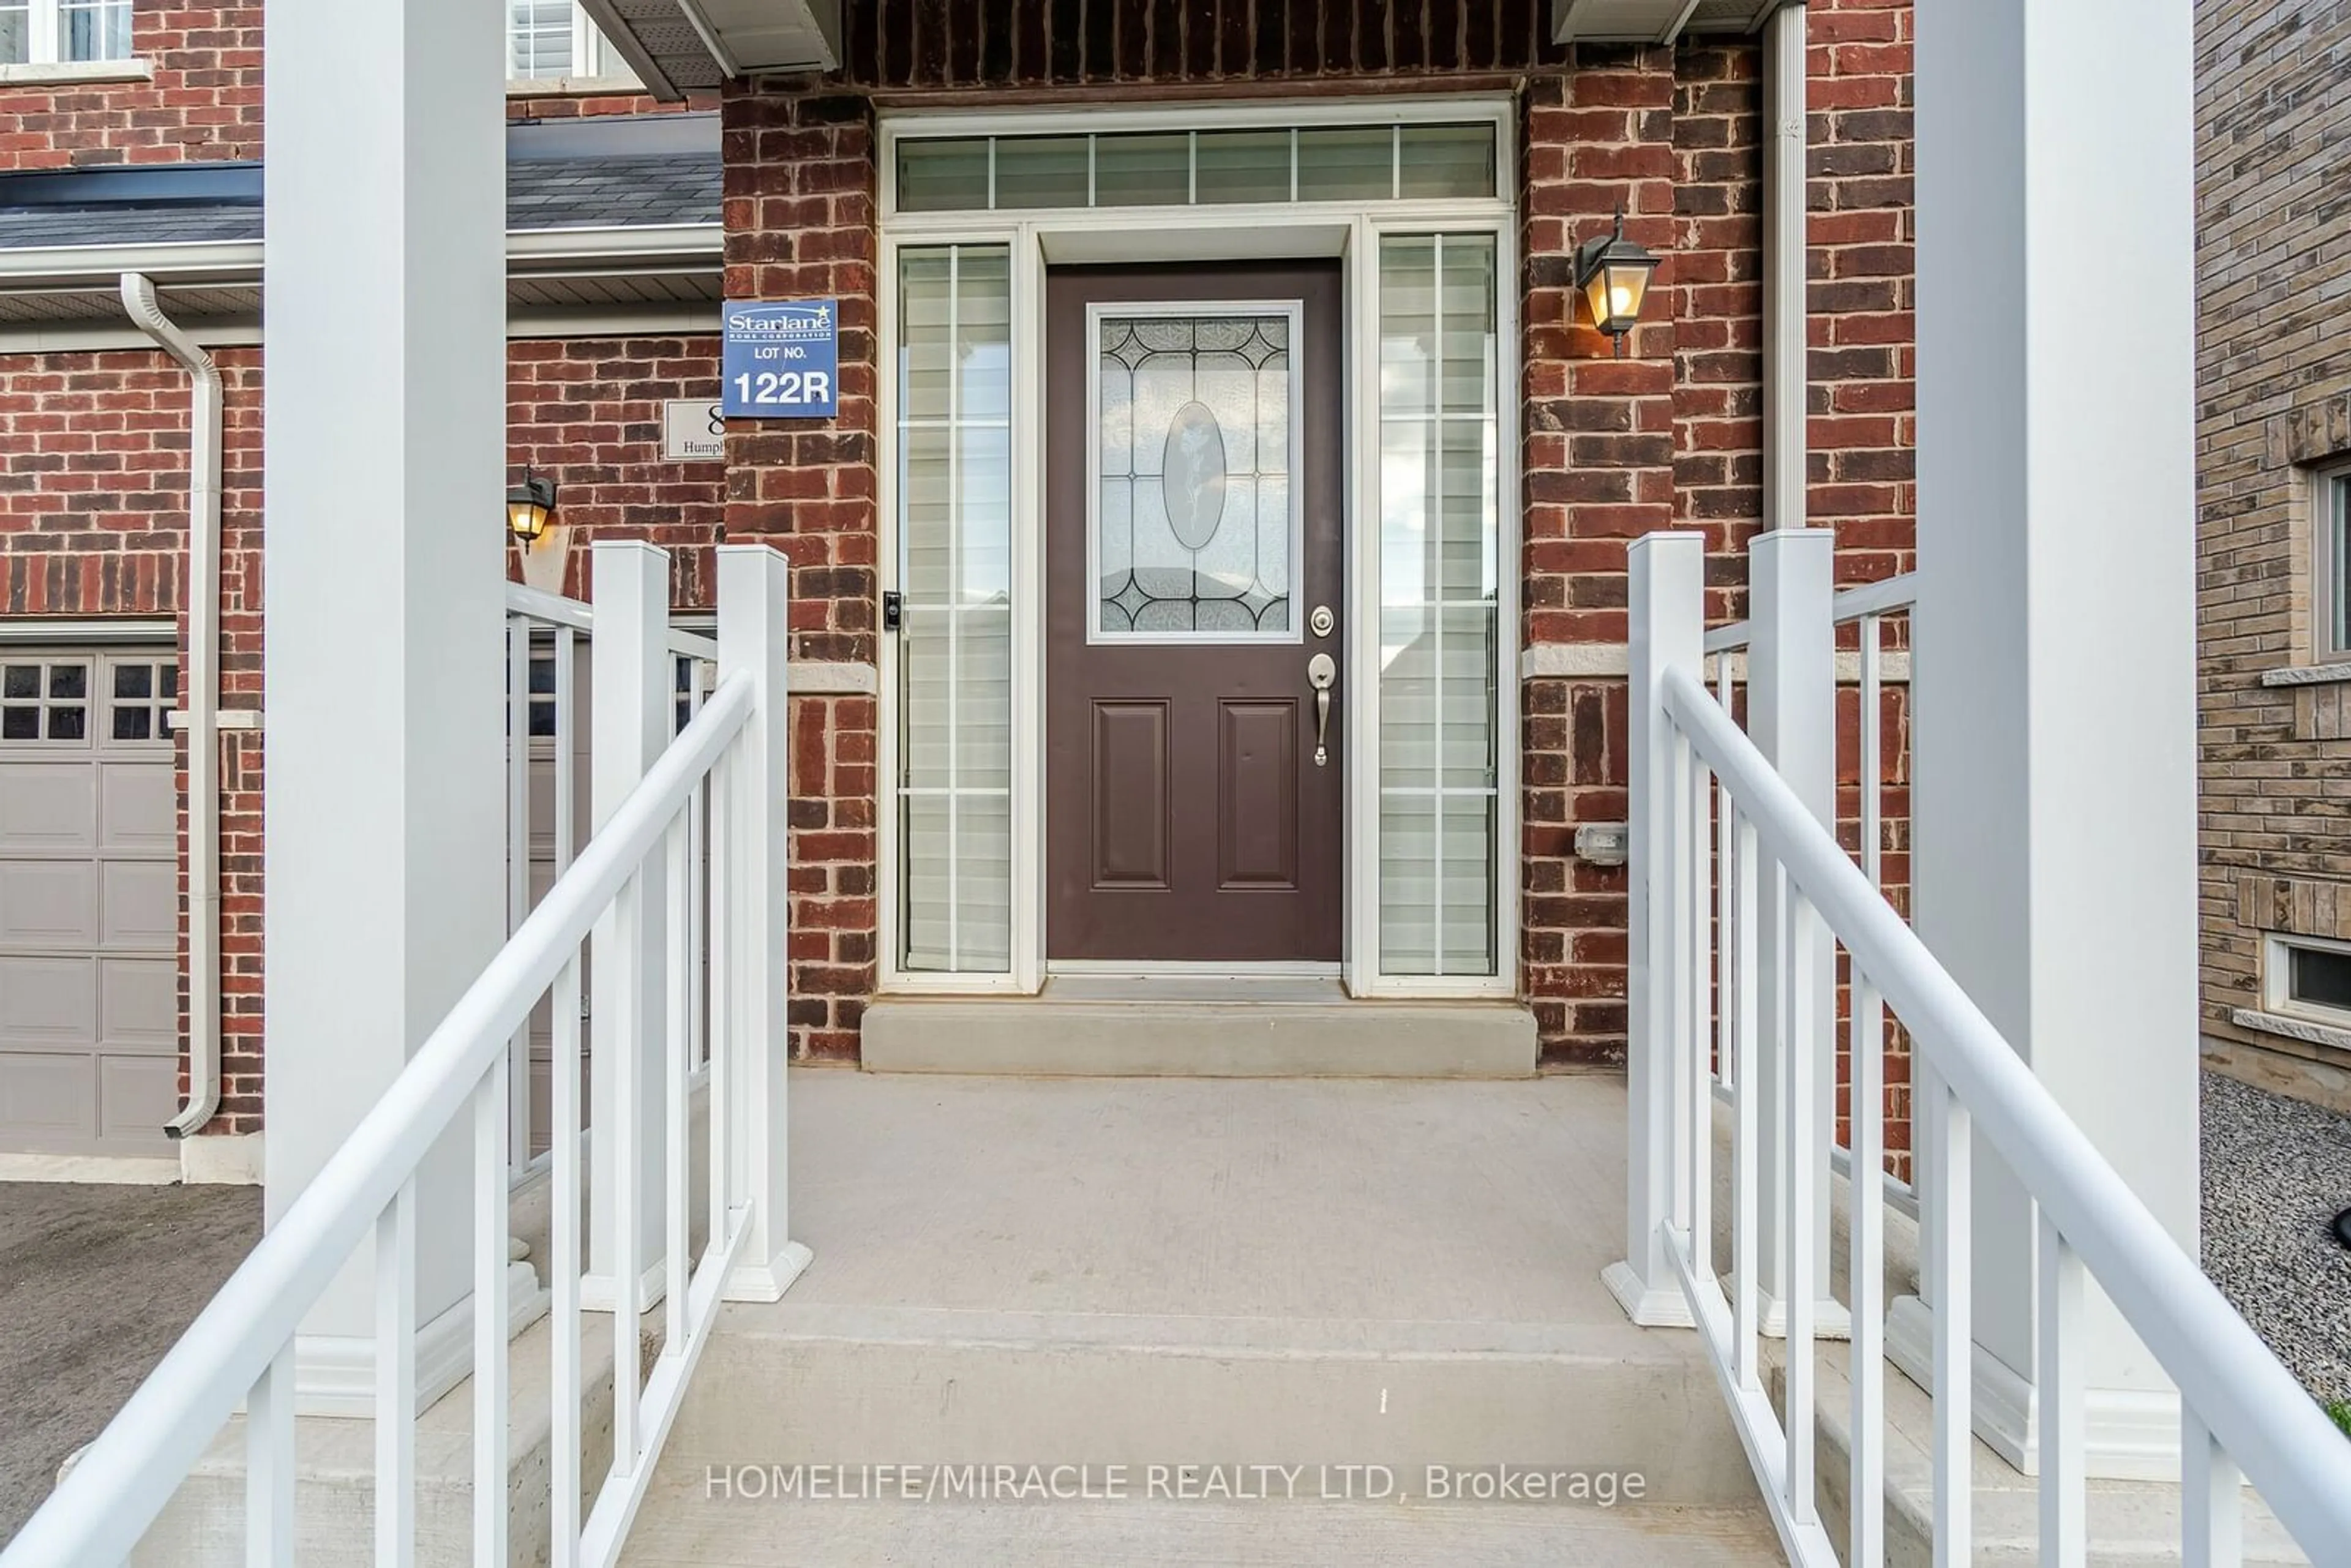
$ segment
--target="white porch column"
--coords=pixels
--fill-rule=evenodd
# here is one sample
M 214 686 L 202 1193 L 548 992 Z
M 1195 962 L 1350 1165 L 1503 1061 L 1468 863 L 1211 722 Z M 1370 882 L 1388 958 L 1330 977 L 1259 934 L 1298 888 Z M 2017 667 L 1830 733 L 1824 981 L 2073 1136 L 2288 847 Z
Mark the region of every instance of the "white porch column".
M 609 1311 L 619 1296 L 614 1279 L 614 1216 L 623 1179 L 640 1194 L 662 1193 L 665 1177 L 666 1079 L 663 1066 L 667 1040 L 665 860 L 657 854 L 646 862 L 634 951 L 618 950 L 618 921 L 610 911 L 597 924 L 591 946 L 590 993 L 589 1247 L 580 1300 L 588 1310 Z M 590 643 L 590 831 L 601 830 L 670 743 L 674 721 L 674 673 L 668 643 L 670 571 L 667 553 L 640 540 L 600 540 L 591 546 L 590 577 L 595 625 Z M 636 1306 L 643 1312 L 659 1299 L 665 1281 L 664 1215 L 660 1202 L 640 1198 L 635 1207 Z M 628 1143 L 632 1172 L 618 1166 L 622 1141 L 600 1131 L 611 1127 L 622 1071 L 634 1074 L 635 1126 Z M 620 1016 L 624 967 L 637 1017 Z
M 1668 864 L 1670 749 L 1674 737 L 1660 710 L 1663 674 L 1677 665 L 1698 675 L 1704 650 L 1704 552 L 1702 537 L 1693 532 L 1657 532 L 1634 539 L 1628 549 L 1629 759 L 1628 1014 L 1628 1224 L 1626 1258 L 1604 1270 L 1604 1282 L 1634 1322 L 1646 1326 L 1693 1326 L 1688 1302 L 1667 1260 L 1659 1228 L 1675 1214 L 1676 1161 L 1672 1072 L 1672 972 L 1665 958 L 1674 939 L 1672 912 L 1663 888 Z
M 2116 1168 L 2192 1254 L 2198 1228 L 2193 531 L 2192 6 L 2123 0 L 1936 0 L 1918 8 L 1919 600 L 1916 614 L 1915 911 L 1918 932 Z M 1978 1430 L 2013 1462 L 2033 1464 L 2034 1228 L 2023 1196 L 1978 1132 L 1973 1234 Z M 2176 1474 L 2177 1404 L 2150 1359 L 2100 1301 L 2074 1352 L 2087 1357 L 2089 1454 L 2095 1474 Z M 1889 1345 L 1914 1378 L 1924 1375 L 1925 1311 L 1913 1299 L 1897 1304 Z
M 715 1050 L 725 1051 L 723 1106 L 715 1087 L 711 1124 L 727 1117 L 730 1198 L 752 1205 L 750 1227 L 723 1294 L 737 1301 L 776 1301 L 811 1260 L 809 1247 L 791 1239 L 789 1206 L 787 978 L 789 742 L 788 670 L 789 587 L 789 561 L 768 546 L 737 544 L 717 547 L 719 676 L 748 673 L 756 686 L 753 714 L 724 764 L 727 857 L 717 875 L 725 901 L 724 992 L 714 996 Z
M 374 0 L 367 5 L 272 4 L 267 15 L 266 507 L 267 618 L 266 1213 L 276 1222 L 503 943 L 504 104 L 497 11 L 475 0 Z M 420 1397 L 427 1403 L 465 1372 L 471 1234 L 469 1124 L 461 1120 L 420 1177 L 415 1308 Z M 308 1318 L 298 1345 L 297 1396 L 307 1409 L 366 1416 L 372 1378 L 371 1262 L 364 1248 Z

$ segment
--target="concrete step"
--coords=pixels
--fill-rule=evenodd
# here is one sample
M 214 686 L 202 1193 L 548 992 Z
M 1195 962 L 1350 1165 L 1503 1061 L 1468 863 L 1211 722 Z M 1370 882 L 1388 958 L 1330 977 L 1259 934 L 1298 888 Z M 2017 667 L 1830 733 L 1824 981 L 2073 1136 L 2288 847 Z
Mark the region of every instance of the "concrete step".
M 1761 1509 L 1707 1511 L 1520 1504 L 1475 1505 L 1296 1502 L 1270 1506 L 1225 1501 L 1112 1500 L 1016 1503 L 828 1502 L 705 1500 L 697 1488 L 664 1487 L 648 1499 L 622 1562 L 631 1568 L 856 1568 L 883 1563 L 1019 1563 L 1034 1568 L 1102 1568 L 1102 1564 L 1174 1563 L 1257 1568 L 1319 1568 L 1334 1563 L 1374 1568 L 1540 1565 L 1543 1568 L 1697 1568 L 1779 1561 L 1778 1546 Z
M 633 1561 L 971 1561 L 1761 1562 L 1777 1554 L 1744 1458 L 1692 1334 L 1633 1328 L 1599 1281 L 1622 1225 L 1623 1085 L 1605 1077 L 1488 1082 L 935 1077 L 803 1072 L 794 1079 L 795 1228 L 816 1259 L 782 1302 L 727 1308 L 666 1448 Z M 964 1466 L 1127 1478 L 1121 1500 L 957 1500 L 953 1506 L 825 1500 L 882 1465 L 936 1490 Z M 1295 1475 L 1265 1501 L 1149 1495 L 1218 1467 L 1231 1476 Z M 1564 1495 L 1558 1502 L 1462 1501 L 1449 1478 L 1510 1471 Z M 1356 1502 L 1322 1500 L 1353 1476 Z
M 1561 1483 L 1672 1504 L 1726 1507 L 1753 1499 L 1754 1486 L 1708 1375 L 1670 1343 L 1644 1343 L 1600 1327 L 1552 1329 L 1504 1323 L 1120 1317 L 814 1307 L 734 1312 L 711 1347 L 664 1457 L 673 1479 L 709 1478 L 735 1466 L 919 1465 L 1123 1466 L 1137 1479 L 1185 1466 L 1377 1467 L 1395 1489 L 1423 1495 L 1432 1470 L 1531 1466 L 1581 1479 Z
M 1535 1073 L 1537 1045 L 1532 1015 L 1513 1001 L 1412 1002 L 1350 999 L 1336 980 L 1171 977 L 1055 977 L 1038 998 L 897 998 L 879 999 L 862 1015 L 862 1058 L 869 1071 L 1074 1076 L 1524 1078 Z

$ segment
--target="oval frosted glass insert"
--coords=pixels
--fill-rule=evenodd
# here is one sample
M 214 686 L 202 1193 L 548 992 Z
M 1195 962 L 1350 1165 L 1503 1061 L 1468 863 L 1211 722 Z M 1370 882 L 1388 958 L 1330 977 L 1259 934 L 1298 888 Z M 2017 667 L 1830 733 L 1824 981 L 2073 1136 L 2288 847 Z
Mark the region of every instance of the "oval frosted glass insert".
M 1212 410 L 1196 399 L 1178 409 L 1169 425 L 1161 478 L 1165 513 L 1172 531 L 1187 549 L 1199 550 L 1216 536 L 1226 505 L 1228 459 L 1222 429 Z

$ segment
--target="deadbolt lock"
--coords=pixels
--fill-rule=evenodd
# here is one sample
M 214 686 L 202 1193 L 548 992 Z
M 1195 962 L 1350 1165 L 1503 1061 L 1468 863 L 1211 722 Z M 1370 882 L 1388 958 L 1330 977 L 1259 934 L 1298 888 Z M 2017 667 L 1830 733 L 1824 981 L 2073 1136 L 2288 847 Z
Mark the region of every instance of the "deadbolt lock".
M 1308 624 L 1313 634 L 1318 637 L 1329 637 L 1335 627 L 1335 616 L 1328 605 L 1318 605 L 1311 612 Z

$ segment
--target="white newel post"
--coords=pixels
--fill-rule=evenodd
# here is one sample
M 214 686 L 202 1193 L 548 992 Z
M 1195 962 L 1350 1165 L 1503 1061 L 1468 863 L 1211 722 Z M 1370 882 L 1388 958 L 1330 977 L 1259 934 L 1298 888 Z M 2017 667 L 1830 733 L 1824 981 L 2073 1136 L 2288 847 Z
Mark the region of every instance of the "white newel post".
M 622 1181 L 633 1182 L 636 1195 L 658 1195 L 664 1178 L 666 996 L 666 860 L 651 856 L 642 873 L 643 893 L 633 946 L 621 952 L 617 915 L 609 910 L 595 926 L 590 951 L 590 1241 L 580 1301 L 590 1310 L 609 1311 L 616 1300 L 614 1213 L 623 1203 Z M 670 743 L 674 721 L 674 675 L 668 643 L 670 574 L 667 552 L 640 541 L 600 539 L 590 549 L 590 580 L 595 628 L 590 642 L 590 831 L 600 831 Z M 660 1299 L 665 1275 L 662 1204 L 641 1197 L 633 1204 L 638 1311 Z M 609 1135 L 622 1071 L 635 1073 L 636 1122 L 626 1138 Z M 622 1016 L 622 997 L 633 998 L 632 1017 Z
M 504 101 L 498 13 L 475 0 L 378 0 L 365 6 L 274 4 L 267 9 L 267 366 L 265 431 L 267 711 L 266 1213 L 276 1223 L 503 943 L 505 312 Z M 471 1131 L 463 1121 L 429 1156 L 418 1177 L 413 1308 L 420 1404 L 431 1402 L 466 1372 L 469 1355 Z M 297 1346 L 296 1399 L 308 1411 L 367 1416 L 374 1381 L 372 1254 L 364 1246 L 307 1319 Z M 365 90 L 353 90 L 352 60 L 367 61 Z
M 2193 6 L 2124 0 L 1941 0 L 1918 9 L 1919 598 L 1916 612 L 1915 919 L 1920 936 L 2192 1258 L 2198 1242 L 2198 1078 L 2194 649 Z M 1972 1232 L 1978 1431 L 2014 1463 L 2036 1463 L 2033 1331 L 2036 1228 L 2022 1189 L 1978 1139 Z M 2092 1473 L 2176 1476 L 2177 1400 L 2147 1354 L 2099 1298 L 2080 1339 Z M 1928 1309 L 1913 1297 L 1896 1303 L 1888 1349 L 1914 1379 L 1926 1377 Z
M 714 1048 L 728 1053 L 722 1079 L 728 1104 L 712 1106 L 712 1116 L 727 1116 L 731 1186 L 736 1200 L 751 1204 L 750 1226 L 724 1293 L 728 1300 L 777 1301 L 811 1260 L 809 1248 L 790 1239 L 789 1199 L 787 979 L 789 736 L 788 681 L 789 578 L 788 559 L 766 545 L 721 545 L 716 552 L 720 680 L 747 672 L 755 684 L 755 705 L 745 730 L 722 763 L 727 863 L 718 873 L 725 899 L 723 995 L 713 999 L 719 1028 Z
M 1814 1054 L 1813 1127 L 1822 1135 L 1812 1158 L 1815 1218 L 1813 1333 L 1822 1336 L 1848 1334 L 1851 1315 L 1831 1294 L 1829 1282 L 1831 1180 L 1827 1134 L 1834 1126 L 1834 948 L 1828 941 L 1814 942 L 1809 973 L 1792 977 L 1787 969 L 1788 915 L 1783 879 L 1773 877 L 1759 891 L 1757 1040 L 1760 1326 L 1766 1334 L 1783 1337 L 1787 1331 L 1786 1215 L 1792 1157 L 1786 1136 L 1792 1048 Z M 1757 747 L 1824 827 L 1835 831 L 1835 684 L 1834 616 L 1834 534 L 1828 529 L 1789 528 L 1764 531 L 1750 545 L 1748 731 Z M 1807 987 L 1816 1038 L 1798 1042 L 1790 1038 L 1792 986 Z
M 1659 708 L 1663 672 L 1677 666 L 1699 674 L 1704 636 L 1704 553 L 1701 535 L 1677 531 L 1652 533 L 1633 541 L 1628 549 L 1629 689 L 1628 1030 L 1628 1225 L 1626 1259 L 1606 1268 L 1603 1280 L 1634 1322 L 1647 1326 L 1690 1326 L 1694 1320 L 1666 1256 L 1659 1232 L 1675 1210 L 1673 1065 L 1670 1059 L 1671 971 L 1664 957 L 1674 938 L 1667 848 L 1675 802 L 1669 798 L 1672 733 Z

